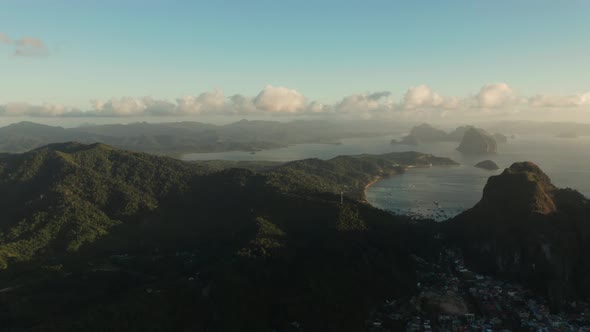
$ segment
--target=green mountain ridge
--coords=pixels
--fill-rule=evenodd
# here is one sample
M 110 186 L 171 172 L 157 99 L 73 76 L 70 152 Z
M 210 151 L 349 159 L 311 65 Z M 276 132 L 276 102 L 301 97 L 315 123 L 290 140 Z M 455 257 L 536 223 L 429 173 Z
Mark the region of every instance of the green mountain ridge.
M 2 203 L 2 208 L 9 217 L 2 222 L 3 228 L 12 227 L 10 231 L 3 234 L 0 246 L 0 262 L 5 266 L 8 259 L 30 259 L 40 249 L 75 251 L 82 245 L 107 233 L 109 229 L 125 220 L 137 218 L 139 213 L 147 213 L 157 208 L 157 200 L 173 190 L 182 190 L 183 182 L 180 178 L 183 173 L 190 174 L 191 170 L 182 163 L 145 154 L 134 154 L 117 150 L 103 144 L 85 145 L 74 143 L 65 143 L 46 146 L 21 155 L 6 156 L 0 160 L 0 191 L 3 197 L 8 197 Z M 59 245 L 51 245 L 53 238 L 61 239 Z
M 103 144 L 56 143 L 21 154 L 0 155 L 0 207 L 4 213 L 0 225 L 0 322 L 6 331 L 123 330 L 170 330 L 255 331 L 292 330 L 294 322 L 308 330 L 364 331 L 371 310 L 388 298 L 407 302 L 416 292 L 416 256 L 436 260 L 443 247 L 462 249 L 466 265 L 478 271 L 521 281 L 548 296 L 557 309 L 568 300 L 587 297 L 590 286 L 585 278 L 590 265 L 585 256 L 590 237 L 587 217 L 590 213 L 588 200 L 573 190 L 556 188 L 536 164 L 518 163 L 488 181 L 481 203 L 448 222 L 416 221 L 377 209 L 364 202 L 364 187 L 377 178 L 405 171 L 407 167 L 453 166 L 455 161 L 417 152 L 340 156 L 329 160 L 307 159 L 284 163 L 247 163 L 245 169 L 235 162 L 183 162 L 175 159 L 122 150 Z
M 0 297 L 0 322 L 9 330 L 89 330 L 120 329 L 130 326 L 140 330 L 168 327 L 223 330 L 269 330 L 296 320 L 317 328 L 337 326 L 341 330 L 361 330 L 369 308 L 386 296 L 407 296 L 415 286 L 408 249 L 419 243 L 401 235 L 409 224 L 404 217 L 395 217 L 361 202 L 366 180 L 400 171 L 407 165 L 456 164 L 451 160 L 413 152 L 381 155 L 344 156 L 325 161 L 311 159 L 269 166 L 262 171 L 233 168 L 234 163 L 209 168 L 210 163 L 186 163 L 174 159 L 120 150 L 104 144 L 61 143 L 47 146 L 22 154 L 5 155 L 0 158 L 0 188 L 3 216 L 0 226 L 0 288 L 10 289 Z M 157 316 L 144 322 L 137 313 L 153 316 L 154 306 L 179 314 Z M 340 204 L 340 192 L 346 190 L 344 204 Z M 91 283 L 91 289 L 78 288 Z M 351 291 L 353 284 L 363 285 Z

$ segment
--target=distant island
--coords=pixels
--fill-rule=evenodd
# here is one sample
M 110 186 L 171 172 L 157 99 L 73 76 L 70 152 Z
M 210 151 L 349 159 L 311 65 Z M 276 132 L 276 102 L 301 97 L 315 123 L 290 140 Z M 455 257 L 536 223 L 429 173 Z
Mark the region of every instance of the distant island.
M 490 160 L 485 160 L 481 162 L 480 162 L 475 165 L 475 167 L 488 170 L 495 170 L 499 169 L 499 167 L 494 161 Z
M 458 127 L 452 131 L 447 133 L 446 131 L 436 128 L 426 123 L 420 125 L 416 126 L 411 129 L 409 134 L 398 139 L 392 139 L 391 144 L 419 145 L 421 143 L 444 142 L 461 142 L 463 139 L 466 133 L 472 130 L 476 130 L 484 135 L 492 137 L 496 143 L 508 143 L 508 136 L 500 133 L 489 134 L 486 130 L 468 125 Z
M 457 148 L 457 150 L 463 153 L 468 154 L 492 154 L 497 152 L 497 144 L 494 138 L 485 132 L 475 128 L 471 128 L 466 131 L 460 144 Z

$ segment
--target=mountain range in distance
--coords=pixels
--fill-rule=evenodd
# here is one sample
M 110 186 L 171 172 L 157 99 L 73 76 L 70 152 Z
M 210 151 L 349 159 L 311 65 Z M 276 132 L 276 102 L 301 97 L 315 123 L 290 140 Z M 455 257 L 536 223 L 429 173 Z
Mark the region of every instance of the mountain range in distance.
M 276 148 L 299 143 L 337 143 L 341 138 L 364 137 L 389 134 L 391 126 L 372 124 L 368 126 L 360 126 L 350 123 L 322 121 L 306 121 L 302 120 L 287 122 L 242 120 L 228 125 L 218 125 L 195 122 L 146 123 L 142 122 L 127 124 L 87 125 L 71 128 L 56 127 L 30 122 L 20 122 L 0 128 L 0 152 L 24 152 L 47 144 L 72 141 L 90 144 L 98 142 L 129 150 L 177 156 L 187 153 L 233 151 L 256 151 L 264 149 Z
M 392 123 L 385 121 L 367 121 L 359 123 L 355 122 L 319 120 L 300 120 L 287 122 L 271 121 L 254 121 L 243 120 L 226 125 L 218 125 L 188 121 L 183 122 L 151 123 L 141 122 L 126 124 L 115 124 L 99 125 L 87 124 L 71 128 L 67 128 L 45 125 L 27 121 L 16 123 L 0 128 L 0 153 L 16 153 L 25 152 L 48 144 L 72 141 L 88 144 L 101 143 L 129 150 L 178 157 L 188 153 L 238 151 L 257 151 L 304 143 L 322 143 L 335 144 L 345 138 L 380 136 L 403 133 L 409 125 L 402 123 Z M 480 124 L 486 128 L 490 128 L 497 134 L 491 135 L 497 143 L 502 144 L 515 134 L 532 134 L 545 133 L 555 136 L 567 135 L 571 137 L 590 135 L 590 125 L 566 123 L 502 122 Z M 424 143 L 442 141 L 460 142 L 465 132 L 475 126 L 465 125 L 448 132 L 426 124 L 422 124 L 412 128 L 409 135 L 393 142 L 414 145 Z M 488 134 L 484 129 L 475 128 L 483 134 Z
M 486 137 L 486 138 L 493 139 L 494 143 L 505 143 L 509 140 L 506 135 L 499 133 L 489 134 L 486 130 L 470 125 L 460 126 L 449 132 L 438 128 L 436 128 L 429 124 L 425 123 L 412 127 L 408 135 L 405 136 L 398 140 L 392 140 L 392 144 L 420 145 L 420 143 L 443 142 L 461 142 L 463 139 L 466 133 L 468 133 Z

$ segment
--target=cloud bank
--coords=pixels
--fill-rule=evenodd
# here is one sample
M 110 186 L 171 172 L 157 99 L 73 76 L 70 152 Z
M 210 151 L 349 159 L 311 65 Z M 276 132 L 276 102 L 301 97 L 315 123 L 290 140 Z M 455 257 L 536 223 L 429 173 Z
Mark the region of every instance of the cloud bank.
M 119 97 L 106 100 L 91 100 L 89 109 L 83 110 L 58 104 L 33 105 L 24 103 L 8 103 L 0 106 L 0 115 L 7 116 L 52 117 L 121 117 L 146 116 L 234 115 L 263 114 L 274 115 L 313 115 L 358 117 L 362 118 L 395 117 L 408 118 L 499 117 L 518 114 L 523 115 L 565 112 L 564 109 L 590 116 L 590 92 L 568 95 L 544 95 L 522 96 L 506 83 L 491 83 L 483 85 L 474 95 L 465 97 L 445 96 L 426 85 L 420 85 L 407 89 L 397 101 L 391 91 L 382 91 L 349 95 L 332 104 L 326 104 L 306 98 L 300 91 L 286 87 L 269 85 L 265 87 L 255 96 L 236 95 L 226 96 L 223 90 L 219 89 L 194 95 L 181 96 L 172 101 L 157 99 L 150 97 Z M 0 40 L 4 43 L 7 37 L 0 34 Z
M 571 107 L 590 106 L 590 92 L 567 96 L 551 95 L 538 95 L 534 96 L 529 99 L 530 104 L 535 106 L 542 107 Z

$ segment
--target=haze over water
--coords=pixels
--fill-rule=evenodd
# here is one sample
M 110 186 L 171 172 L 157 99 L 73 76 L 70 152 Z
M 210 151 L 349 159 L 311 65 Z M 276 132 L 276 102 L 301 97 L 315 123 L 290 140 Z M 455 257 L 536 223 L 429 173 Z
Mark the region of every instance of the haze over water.
M 412 168 L 405 173 L 381 180 L 367 190 L 367 199 L 372 205 L 395 213 L 432 218 L 438 220 L 443 220 L 455 215 L 477 203 L 481 197 L 483 189 L 488 178 L 499 173 L 513 163 L 520 161 L 531 161 L 537 164 L 549 175 L 556 186 L 573 188 L 590 197 L 590 154 L 588 150 L 590 143 L 590 137 L 582 137 L 570 139 L 539 135 L 540 136 L 520 136 L 504 144 L 499 144 L 497 154 L 493 155 L 474 156 L 464 155 L 455 150 L 457 143 L 449 142 L 422 144 L 418 146 L 398 145 L 390 145 L 391 136 L 364 138 L 343 139 L 339 145 L 327 144 L 298 144 L 283 148 L 260 151 L 253 154 L 240 151 L 213 153 L 198 153 L 186 155 L 185 160 L 260 160 L 287 161 L 308 158 L 329 159 L 339 155 L 370 153 L 378 154 L 413 150 L 453 159 L 462 165 L 454 167 Z M 494 160 L 501 168 L 496 171 L 489 171 L 473 167 L 476 163 L 486 159 Z
M 573 188 L 588 196 L 590 195 L 590 155 L 587 150 L 590 145 L 590 138 L 565 139 L 543 136 L 523 136 L 510 141 L 506 144 L 499 144 L 497 155 L 477 156 L 466 156 L 455 150 L 456 143 L 448 143 L 423 144 L 416 148 L 420 151 L 451 158 L 462 165 L 457 167 L 437 167 L 425 169 L 412 169 L 404 174 L 379 181 L 368 190 L 367 199 L 372 205 L 397 213 L 424 216 L 439 220 L 447 219 L 471 207 L 480 200 L 485 185 L 489 176 L 498 174 L 515 162 L 522 161 L 531 161 L 537 164 L 549 175 L 556 186 Z M 486 159 L 494 160 L 501 169 L 495 171 L 489 171 L 473 167 L 476 163 Z

